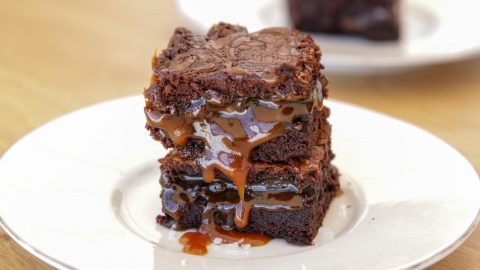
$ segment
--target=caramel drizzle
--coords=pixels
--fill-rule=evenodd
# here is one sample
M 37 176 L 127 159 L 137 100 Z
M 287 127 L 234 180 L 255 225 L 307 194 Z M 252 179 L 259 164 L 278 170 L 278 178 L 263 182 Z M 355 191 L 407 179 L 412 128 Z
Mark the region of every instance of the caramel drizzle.
M 216 170 L 221 172 L 236 184 L 240 200 L 235 206 L 235 225 L 241 229 L 248 224 L 250 206 L 244 202 L 245 187 L 252 164 L 250 160 L 250 154 L 254 148 L 274 138 L 285 134 L 285 127 L 297 116 L 310 114 L 316 104 L 317 99 L 313 97 L 311 101 L 292 101 L 277 103 L 260 100 L 253 100 L 244 105 L 240 102 L 226 106 L 218 106 L 209 103 L 205 103 L 204 99 L 195 102 L 196 106 L 189 112 L 182 115 L 166 114 L 158 114 L 146 106 L 145 110 L 148 124 L 153 127 L 162 129 L 167 133 L 175 144 L 183 147 L 190 139 L 195 138 L 201 139 L 205 144 L 205 153 L 199 160 L 204 180 L 210 184 L 214 179 Z
M 202 217 L 202 225 L 198 232 L 187 232 L 182 235 L 179 241 L 183 246 L 184 252 L 196 255 L 205 255 L 208 251 L 207 246 L 212 243 L 215 238 L 221 238 L 223 243 L 231 243 L 248 244 L 254 247 L 267 244 L 271 239 L 267 236 L 260 234 L 234 231 L 231 222 L 232 212 L 239 198 L 236 186 L 232 183 L 216 179 L 214 183 L 208 188 L 200 193 L 198 187 L 203 185 L 198 182 L 203 182 L 203 177 L 199 176 L 194 177 L 190 176 L 177 176 L 164 173 L 160 179 L 163 190 L 162 198 L 165 213 L 179 221 L 178 206 L 183 200 L 186 203 L 192 203 L 200 196 L 206 196 L 208 203 L 203 212 Z M 275 181 L 271 185 L 263 183 L 251 185 L 247 185 L 245 196 L 245 201 L 247 205 L 254 207 L 270 208 L 295 209 L 301 208 L 304 200 L 314 200 L 313 195 L 307 195 L 310 191 L 304 189 L 298 190 L 295 186 L 281 182 Z M 222 227 L 217 227 L 213 221 L 216 214 L 222 219 Z M 182 229 L 175 225 L 175 229 Z
M 195 255 L 205 255 L 208 251 L 207 246 L 211 244 L 215 238 L 221 238 L 223 243 L 228 243 L 241 242 L 241 244 L 249 244 L 252 246 L 259 246 L 267 244 L 271 240 L 269 237 L 259 234 L 242 232 L 234 231 L 226 231 L 221 229 L 215 228 L 213 233 L 206 234 L 201 232 L 186 232 L 180 237 L 179 241 L 183 246 L 183 252 Z
M 196 232 L 186 232 L 180 237 L 179 241 L 183 246 L 183 252 L 196 255 L 204 255 L 208 252 L 207 247 L 208 245 L 212 243 L 211 237 L 208 235 L 203 234 Z
M 232 243 L 240 241 L 244 241 L 242 242 L 254 246 L 259 246 L 267 244 L 270 240 L 270 238 L 262 234 L 241 232 L 232 230 L 227 230 L 217 227 L 214 222 L 214 216 L 215 212 L 219 210 L 217 205 L 212 203 L 208 203 L 202 217 L 202 225 L 199 230 L 200 233 L 208 235 L 213 239 L 217 238 L 221 238 L 223 243 Z M 238 203 L 234 207 L 235 211 L 237 211 Z

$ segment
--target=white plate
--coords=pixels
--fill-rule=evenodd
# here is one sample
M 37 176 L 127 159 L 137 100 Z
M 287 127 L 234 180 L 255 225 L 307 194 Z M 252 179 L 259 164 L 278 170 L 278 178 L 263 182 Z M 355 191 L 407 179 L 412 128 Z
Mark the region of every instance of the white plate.
M 443 63 L 466 58 L 480 52 L 480 36 L 478 14 L 480 7 L 480 2 L 476 0 L 464 0 L 460 3 L 449 0 L 401 0 L 402 39 L 397 42 L 373 42 L 358 38 L 345 36 L 313 35 L 320 45 L 324 54 L 322 62 L 326 65 L 328 71 L 354 73 L 371 73 L 393 71 L 432 64 Z M 187 24 L 198 31 L 205 32 L 214 22 L 223 21 L 245 25 L 252 31 L 272 26 L 291 26 L 285 0 L 273 0 L 237 1 L 211 0 L 206 1 L 190 0 L 176 0 L 177 5 Z
M 1 224 L 14 239 L 35 255 L 58 268 L 101 269 L 253 269 L 316 269 L 321 265 L 323 269 L 388 269 L 425 267 L 445 256 L 464 241 L 477 223 L 480 204 L 480 182 L 474 169 L 457 151 L 430 134 L 403 122 L 347 104 L 331 101 L 326 104 L 332 108 L 333 146 L 337 156 L 335 162 L 343 173 L 342 182 L 344 194 L 335 199 L 314 246 L 301 247 L 289 245 L 282 240 L 274 240 L 266 246 L 246 250 L 232 246 L 211 246 L 207 256 L 195 256 L 182 253 L 178 241 L 179 233 L 155 225 L 155 217 L 160 211 L 157 159 L 166 153 L 159 143 L 152 140 L 144 129 L 143 97 L 135 96 L 105 103 L 74 112 L 49 123 L 23 138 L 6 153 L 0 163 L 0 210 Z

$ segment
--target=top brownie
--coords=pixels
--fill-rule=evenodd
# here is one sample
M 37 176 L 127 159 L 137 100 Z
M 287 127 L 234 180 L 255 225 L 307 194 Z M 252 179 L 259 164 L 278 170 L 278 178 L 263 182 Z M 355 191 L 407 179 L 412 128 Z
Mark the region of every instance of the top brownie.
M 148 109 L 162 113 L 183 113 L 188 111 L 193 101 L 201 99 L 220 105 L 228 104 L 234 101 L 253 98 L 277 101 L 306 99 L 316 92 L 316 87 L 322 96 L 326 96 L 326 81 L 321 74 L 323 67 L 320 63 L 321 52 L 310 36 L 302 34 L 298 31 L 286 28 L 269 28 L 253 33 L 248 33 L 244 27 L 224 23 L 220 23 L 213 26 L 206 35 L 194 34 L 186 28 L 177 28 L 171 38 L 167 48 L 152 60 L 153 75 L 151 79 L 151 84 L 145 91 Z

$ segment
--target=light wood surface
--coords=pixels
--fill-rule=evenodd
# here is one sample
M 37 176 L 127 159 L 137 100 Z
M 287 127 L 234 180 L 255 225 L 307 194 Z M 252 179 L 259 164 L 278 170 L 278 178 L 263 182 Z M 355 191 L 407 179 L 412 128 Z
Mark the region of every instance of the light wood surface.
M 34 1 L 3 0 L 0 10 L 0 154 L 4 153 L 12 144 L 34 128 L 56 117 L 73 110 L 93 103 L 131 94 L 139 94 L 147 83 L 150 73 L 149 61 L 155 47 L 162 48 L 167 42 L 173 28 L 182 24 L 170 1 L 85 0 L 81 1 L 69 0 Z M 451 144 L 466 156 L 479 172 L 480 168 L 480 57 L 458 63 L 431 67 L 400 74 L 354 77 L 330 75 L 331 98 L 350 102 L 386 113 L 413 123 L 428 130 Z M 17 245 L 13 240 L 0 230 L 0 269 L 52 269 Z M 461 247 L 443 260 L 431 267 L 431 269 L 480 269 L 480 231 L 478 228 Z

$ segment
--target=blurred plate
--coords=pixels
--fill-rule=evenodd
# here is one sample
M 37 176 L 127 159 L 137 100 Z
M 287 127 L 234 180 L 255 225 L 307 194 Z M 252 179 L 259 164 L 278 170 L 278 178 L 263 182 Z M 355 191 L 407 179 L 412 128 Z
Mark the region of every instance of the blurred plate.
M 6 153 L 0 162 L 0 224 L 20 245 L 39 258 L 60 269 L 276 269 L 317 269 L 320 264 L 325 269 L 415 269 L 425 267 L 441 259 L 462 243 L 469 235 L 477 223 L 480 204 L 480 182 L 472 166 L 455 150 L 434 136 L 409 124 L 352 105 L 331 101 L 325 103 L 332 109 L 333 145 L 336 156 L 335 163 L 340 169 L 343 194 L 335 199 L 313 246 L 294 246 L 277 239 L 262 247 L 243 249 L 230 245 L 210 245 L 207 256 L 195 256 L 182 253 L 178 240 L 180 233 L 155 225 L 155 216 L 161 212 L 158 159 L 167 152 L 159 143 L 152 140 L 144 128 L 143 97 L 135 96 L 100 104 L 66 115 L 43 126 L 23 138 Z
M 322 62 L 326 65 L 327 71 L 349 73 L 371 73 L 395 71 L 404 69 L 454 61 L 470 57 L 480 52 L 480 34 L 478 30 L 480 2 L 476 0 L 466 0 L 459 2 L 448 0 L 404 0 L 401 7 L 402 37 L 399 42 L 375 42 L 356 37 L 315 34 L 313 36 L 320 45 L 324 54 Z M 236 23 L 247 26 L 251 32 L 270 26 L 290 26 L 286 2 L 277 0 L 236 1 L 212 0 L 199 1 L 195 0 L 177 0 L 176 3 L 188 26 L 203 32 L 214 23 L 221 21 Z

